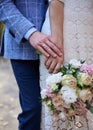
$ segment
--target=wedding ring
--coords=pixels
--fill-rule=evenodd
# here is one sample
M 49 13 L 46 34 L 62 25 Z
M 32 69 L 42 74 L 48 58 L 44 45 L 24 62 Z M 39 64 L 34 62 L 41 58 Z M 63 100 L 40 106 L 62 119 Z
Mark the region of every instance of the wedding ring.
M 41 46 L 46 47 L 46 45 L 44 44 Z

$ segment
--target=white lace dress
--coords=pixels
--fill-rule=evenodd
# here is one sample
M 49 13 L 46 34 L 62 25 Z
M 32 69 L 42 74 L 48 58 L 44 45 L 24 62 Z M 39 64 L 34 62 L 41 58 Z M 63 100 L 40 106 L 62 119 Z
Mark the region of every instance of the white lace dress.
M 64 39 L 64 63 L 68 62 L 69 60 L 74 58 L 77 59 L 81 59 L 85 60 L 89 63 L 93 64 L 93 0 L 64 0 Z M 67 126 L 66 122 L 62 122 L 62 121 L 63 120 L 55 121 L 54 117 L 53 117 L 50 115 L 48 110 L 47 107 L 43 106 L 42 115 L 42 130 L 67 130 Z M 41 74 L 40 79 L 41 89 L 45 87 L 45 81 L 48 75 L 49 75 L 44 65 L 44 58 L 42 55 L 40 58 L 40 72 Z M 77 117 L 77 122 L 81 127 L 80 129 L 79 129 L 72 123 L 68 130 L 87 130 L 86 125 L 87 125 L 85 120 Z M 44 24 L 42 30 L 43 33 L 50 34 L 50 30 L 49 15 L 49 11 L 47 11 L 45 23 Z M 89 130 L 92 130 L 93 128 L 93 121 L 92 123 L 93 116 L 89 113 L 88 117 L 89 121 Z M 84 125 L 82 126 L 82 122 Z M 78 123 L 80 121 L 81 123 Z

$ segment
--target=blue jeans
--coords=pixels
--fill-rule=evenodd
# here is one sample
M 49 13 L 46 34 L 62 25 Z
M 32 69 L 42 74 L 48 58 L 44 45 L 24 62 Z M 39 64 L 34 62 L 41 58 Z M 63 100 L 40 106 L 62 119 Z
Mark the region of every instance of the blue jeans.
M 41 108 L 40 93 L 39 76 L 39 60 L 31 60 L 33 61 L 25 60 L 11 60 L 11 62 L 14 73 L 19 89 L 19 94 L 20 104 L 22 109 L 22 113 L 20 113 L 18 117 L 19 123 L 19 130 L 40 130 L 41 114 Z

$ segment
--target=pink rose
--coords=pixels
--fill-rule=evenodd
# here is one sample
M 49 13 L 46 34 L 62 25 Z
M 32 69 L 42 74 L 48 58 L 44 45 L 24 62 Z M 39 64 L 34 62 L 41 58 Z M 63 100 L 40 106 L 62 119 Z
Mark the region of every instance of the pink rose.
M 56 94 L 51 93 L 51 89 L 49 85 L 46 90 L 46 96 L 52 98 L 56 96 Z
M 61 105 L 63 104 L 61 103 L 63 103 L 61 94 L 59 94 L 55 96 L 52 100 L 53 103 L 55 107 L 57 107 Z
M 93 75 L 93 66 L 91 65 L 83 64 L 80 69 L 82 72 L 87 73 L 90 75 Z

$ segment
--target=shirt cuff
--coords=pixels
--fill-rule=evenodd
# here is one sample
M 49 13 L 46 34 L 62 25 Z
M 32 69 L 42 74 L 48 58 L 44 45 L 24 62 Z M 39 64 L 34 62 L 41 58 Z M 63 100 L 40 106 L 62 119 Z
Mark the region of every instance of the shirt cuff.
M 32 34 L 33 33 L 38 30 L 34 27 L 32 27 L 32 28 L 28 30 L 26 34 L 25 33 L 24 38 L 28 40 L 29 38 Z

